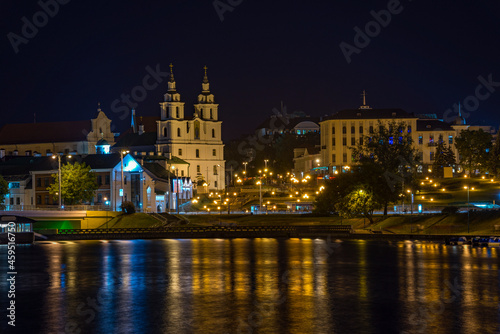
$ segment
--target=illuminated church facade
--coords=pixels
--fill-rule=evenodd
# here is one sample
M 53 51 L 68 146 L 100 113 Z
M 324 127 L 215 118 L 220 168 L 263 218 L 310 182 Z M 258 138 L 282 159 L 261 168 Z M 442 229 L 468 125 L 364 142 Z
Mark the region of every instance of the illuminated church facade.
M 176 156 L 190 164 L 188 173 L 194 184 L 198 183 L 200 192 L 208 189 L 223 190 L 225 186 L 225 174 L 224 145 L 221 138 L 222 121 L 219 120 L 218 107 L 210 90 L 206 66 L 202 86 L 202 90 L 197 99 L 192 116 L 185 115 L 185 104 L 176 88 L 176 84 L 173 73 L 173 66 L 170 64 L 170 78 L 168 84 L 168 90 L 164 97 L 164 101 L 160 103 L 160 120 L 156 121 L 157 129 L 156 152 L 160 155 Z

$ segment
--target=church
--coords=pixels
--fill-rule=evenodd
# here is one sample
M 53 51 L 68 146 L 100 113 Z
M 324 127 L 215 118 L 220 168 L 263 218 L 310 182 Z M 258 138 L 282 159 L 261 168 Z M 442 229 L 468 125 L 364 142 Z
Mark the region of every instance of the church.
M 198 192 L 205 192 L 209 190 L 225 190 L 225 174 L 224 145 L 221 138 L 222 121 L 219 121 L 218 106 L 215 102 L 214 96 L 210 91 L 210 86 L 207 74 L 207 67 L 204 67 L 204 74 L 201 91 L 193 108 L 192 116 L 185 113 L 185 103 L 177 89 L 173 71 L 173 65 L 171 64 L 167 91 L 164 95 L 164 101 L 160 103 L 160 117 L 140 117 L 139 122 L 135 121 L 135 112 L 132 113 L 132 126 L 129 133 L 121 137 L 113 149 L 126 148 L 137 155 L 154 155 L 163 156 L 172 159 L 176 158 L 186 162 L 185 166 L 178 171 L 180 176 L 191 178 L 194 186 L 199 185 Z

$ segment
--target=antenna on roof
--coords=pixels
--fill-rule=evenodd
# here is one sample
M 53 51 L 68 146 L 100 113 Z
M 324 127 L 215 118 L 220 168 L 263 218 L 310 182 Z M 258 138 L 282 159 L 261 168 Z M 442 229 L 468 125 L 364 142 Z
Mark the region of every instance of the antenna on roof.
M 362 106 L 359 107 L 359 109 L 371 109 L 370 106 L 366 105 L 366 92 L 364 89 L 361 95 L 362 97 L 362 104 L 363 102 Z

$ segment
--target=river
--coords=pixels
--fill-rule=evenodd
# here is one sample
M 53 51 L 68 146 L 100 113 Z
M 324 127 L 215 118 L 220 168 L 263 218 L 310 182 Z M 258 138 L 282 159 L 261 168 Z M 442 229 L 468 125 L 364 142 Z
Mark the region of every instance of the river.
M 214 239 L 42 242 L 29 246 L 16 246 L 16 326 L 14 332 L 2 310 L 1 332 L 38 333 L 342 333 L 500 333 L 500 303 L 499 249 L 464 246 L 447 246 L 435 243 L 315 239 Z M 6 311 L 8 283 L 3 278 L 0 283 L 0 308 Z M 0 246 L 0 271 L 4 276 L 8 272 L 6 246 Z

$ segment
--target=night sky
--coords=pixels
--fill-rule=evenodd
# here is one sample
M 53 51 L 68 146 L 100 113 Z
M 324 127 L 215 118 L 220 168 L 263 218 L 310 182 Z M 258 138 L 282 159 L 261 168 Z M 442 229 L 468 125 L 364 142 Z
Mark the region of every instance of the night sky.
M 211 88 L 220 107 L 224 140 L 251 131 L 283 101 L 289 111 L 301 110 L 313 116 L 321 116 L 346 108 L 357 108 L 361 102 L 360 94 L 365 88 L 369 105 L 376 108 L 402 108 L 410 112 L 442 114 L 454 104 L 474 96 L 479 75 L 499 83 L 468 117 L 468 123 L 499 126 L 500 122 L 500 2 L 488 0 L 467 1 L 447 0 L 443 1 L 405 0 L 395 7 L 395 1 L 297 1 L 275 1 L 223 0 L 214 2 L 220 7 L 229 5 L 231 10 L 215 9 L 213 1 L 63 1 L 55 15 L 44 22 L 41 6 L 35 1 L 8 1 L 0 3 L 2 46 L 1 98 L 2 112 L 0 124 L 31 122 L 36 111 L 36 122 L 89 119 L 96 115 L 97 102 L 118 127 L 115 131 L 123 131 L 130 119 L 120 120 L 124 113 L 112 111 L 125 105 L 121 102 L 112 107 L 113 102 L 142 84 L 149 67 L 167 73 L 169 63 L 174 63 L 174 74 L 188 115 L 192 114 L 192 105 L 201 90 L 203 66 L 207 65 Z M 391 22 L 378 31 L 372 30 L 369 44 L 352 54 L 349 65 L 339 45 L 343 42 L 355 46 L 355 26 L 365 31 L 365 25 L 375 19 L 370 12 L 384 10 L 389 6 L 397 13 L 391 14 Z M 136 108 L 138 115 L 159 115 L 159 105 L 167 86 L 167 77 L 158 77 L 162 82 L 150 90 Z M 35 16 L 40 26 L 36 35 L 22 40 L 23 16 L 32 24 Z M 19 42 L 14 48 L 9 37 Z

